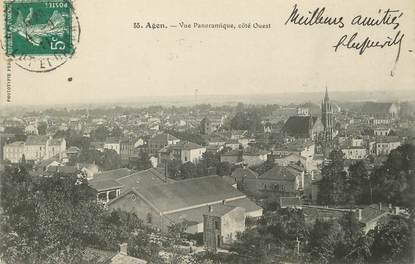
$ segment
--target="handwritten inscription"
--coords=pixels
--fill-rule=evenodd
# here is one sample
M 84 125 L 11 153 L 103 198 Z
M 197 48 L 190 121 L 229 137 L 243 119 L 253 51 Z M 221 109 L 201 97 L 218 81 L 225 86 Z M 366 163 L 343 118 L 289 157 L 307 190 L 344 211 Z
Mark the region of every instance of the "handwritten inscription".
M 344 26 L 343 17 L 335 17 L 325 16 L 325 12 L 326 8 L 325 7 L 321 8 L 317 8 L 312 12 L 309 11 L 307 15 L 301 15 L 298 8 L 296 4 L 295 4 L 293 9 L 290 15 L 286 21 L 285 24 L 291 23 L 299 25 L 308 25 L 306 26 L 320 25 L 324 24 L 325 25 L 332 25 L 340 27 L 338 28 L 343 28 Z
M 349 20 L 342 16 L 335 16 L 328 14 L 326 7 L 318 7 L 313 10 L 301 11 L 296 3 L 285 22 L 285 25 L 292 24 L 302 26 L 329 26 L 338 28 L 343 30 L 348 24 L 352 27 L 364 27 L 368 28 L 372 27 L 390 27 L 390 30 L 384 38 L 374 39 L 368 36 L 364 36 L 361 32 L 357 31 L 350 34 L 343 34 L 335 43 L 332 47 L 336 53 L 343 49 L 355 50 L 360 55 L 364 55 L 368 49 L 372 49 L 376 48 L 380 49 L 393 47 L 397 48 L 393 70 L 394 69 L 400 57 L 403 42 L 405 35 L 400 29 L 400 18 L 404 15 L 403 11 L 390 9 L 384 10 L 378 10 L 377 15 L 373 17 L 360 14 L 355 15 Z M 392 69 L 391 74 L 392 75 L 394 74 Z
M 352 36 L 347 35 L 343 35 L 337 43 L 337 44 L 333 46 L 336 52 L 340 47 L 344 47 L 350 49 L 355 49 L 358 51 L 359 55 L 363 55 L 368 48 L 382 48 L 394 46 L 398 46 L 398 50 L 397 52 L 395 61 L 397 62 L 399 59 L 401 49 L 402 41 L 405 35 L 399 31 L 392 38 L 388 36 L 385 40 L 381 41 L 377 41 L 370 39 L 372 38 L 367 37 L 362 40 L 357 40 L 358 36 L 357 32 L 351 35 Z

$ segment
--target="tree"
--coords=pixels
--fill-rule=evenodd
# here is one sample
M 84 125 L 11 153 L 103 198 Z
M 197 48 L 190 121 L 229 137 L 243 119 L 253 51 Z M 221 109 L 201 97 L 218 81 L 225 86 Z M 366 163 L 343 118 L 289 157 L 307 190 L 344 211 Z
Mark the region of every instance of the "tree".
M 180 172 L 181 162 L 178 160 L 172 159 L 174 160 L 169 160 L 167 163 L 167 169 L 169 178 L 175 179 L 179 179 L 181 177 Z
M 37 127 L 38 133 L 40 135 L 46 135 L 47 130 L 48 126 L 47 122 L 40 122 Z
M 366 237 L 361 228 L 361 225 L 358 220 L 354 212 L 350 212 L 343 215 L 338 221 L 339 225 L 340 224 L 343 235 L 343 238 L 339 241 L 337 243 L 335 251 L 335 258 L 338 263 L 367 263 L 367 261 L 370 256 L 370 249 L 371 241 L 369 237 Z
M 309 239 L 308 249 L 310 253 L 310 259 L 312 263 L 321 263 L 323 264 L 334 263 L 336 249 L 339 243 L 343 238 L 342 227 L 335 221 L 325 221 L 317 220 L 314 225 L 314 226 L 310 232 L 310 241 Z
M 220 155 L 219 153 L 205 152 L 202 154 L 202 158 L 199 161 L 196 166 L 198 176 L 204 176 L 211 175 L 216 173 L 217 175 L 218 171 L 218 167 L 220 164 Z M 224 173 L 226 172 L 222 172 L 220 173 Z
M 333 150 L 330 154 L 330 163 L 322 168 L 322 178 L 319 183 L 319 190 L 317 200 L 319 204 L 332 204 L 336 205 L 338 204 L 342 204 L 346 202 L 345 192 L 346 186 L 346 172 L 344 171 L 344 167 L 343 152 L 340 150 Z
M 394 150 L 392 150 L 384 164 L 375 171 L 374 176 L 371 177 L 371 183 L 373 187 L 374 198 L 376 202 L 381 202 L 394 204 L 407 207 L 413 210 L 415 205 L 415 146 L 411 144 L 405 144 Z
M 414 255 L 415 253 L 413 249 L 413 226 L 411 226 L 411 220 L 398 216 L 393 216 L 388 222 L 376 228 L 374 232 L 374 241 L 371 249 L 372 255 L 370 259 L 370 263 L 400 263 L 405 264 L 414 263 L 415 260 Z
M 80 253 L 85 245 L 85 237 L 82 235 L 87 233 L 84 226 L 89 223 L 94 223 L 90 213 L 97 204 L 79 198 L 89 196 L 84 184 L 75 184 L 76 179 L 72 177 L 64 178 L 56 177 L 33 180 L 23 168 L 7 168 L 2 177 L 2 193 L 1 205 L 5 215 L 2 221 L 2 229 L 1 246 L 2 258 L 9 263 L 51 263 L 58 262 L 75 263 L 79 262 Z
M 231 251 L 235 253 L 235 255 L 231 261 L 231 263 L 249 264 L 254 263 L 274 263 L 273 256 L 270 255 L 272 251 L 270 246 L 271 244 L 268 237 L 261 234 L 255 229 L 250 229 L 252 230 L 247 230 L 241 234 L 238 235 L 238 239 L 231 247 Z
M 228 162 L 220 162 L 217 166 L 217 167 L 216 171 L 217 175 L 221 176 L 230 175 L 231 173 L 231 169 L 232 165 Z
M 240 130 L 246 130 L 249 128 L 249 124 L 248 115 L 244 112 L 237 112 L 235 116 L 231 119 L 231 129 Z
M 365 164 L 363 161 L 359 161 L 356 163 L 351 165 L 349 169 L 349 174 L 346 180 L 345 185 L 346 183 L 345 190 L 345 202 L 352 205 L 355 204 L 371 204 L 370 192 L 371 192 L 369 184 L 369 174 Z
M 119 138 L 123 136 L 123 130 L 118 126 L 114 126 L 110 133 L 111 138 L 112 137 Z
M 141 151 L 139 155 L 138 160 L 136 160 L 135 164 L 133 164 L 134 169 L 137 170 L 145 170 L 151 168 L 152 168 L 152 164 L 150 160 L 149 155 L 145 152 Z
M 363 264 L 367 264 L 371 255 L 371 249 L 373 242 L 373 236 L 370 234 L 366 235 L 361 235 L 357 237 L 357 240 L 355 240 L 346 253 L 346 254 L 342 259 L 341 261 L 346 264 L 350 263 Z M 341 263 L 340 260 L 339 263 Z
M 308 230 L 305 223 L 305 218 L 302 210 L 289 208 L 281 208 L 277 210 L 277 211 L 267 215 L 263 218 L 261 228 L 259 229 L 261 234 L 266 235 L 268 234 L 272 236 L 273 242 L 279 247 L 289 251 L 293 252 L 297 245 L 297 240 L 298 240 L 305 244 L 308 238 Z
M 0 258 L 7 263 L 80 263 L 84 249 L 88 247 L 116 251 L 120 242 L 126 241 L 128 234 L 134 231 L 141 226 L 141 222 L 134 214 L 117 212 L 107 213 L 101 204 L 96 202 L 95 193 L 89 188 L 85 179 L 80 178 L 76 175 L 67 175 L 63 177 L 58 174 L 48 177 L 31 177 L 23 167 L 16 168 L 6 167 L 1 176 L 1 198 L 0 202 L 2 213 L 0 217 L 1 230 L 0 235 Z
M 120 168 L 122 164 L 120 155 L 114 150 L 111 150 L 105 149 L 103 154 L 104 154 L 103 158 L 103 162 L 104 163 L 100 164 L 104 171 L 105 170 L 112 170 Z
M 183 179 L 187 179 L 196 177 L 197 176 L 197 172 L 196 167 L 192 162 L 187 162 L 183 164 L 182 164 L 180 168 L 180 174 Z
M 91 139 L 92 137 L 93 141 L 105 141 L 108 136 L 109 138 L 110 132 L 107 127 L 103 126 L 100 126 L 94 130 L 91 134 Z
M 95 149 L 84 149 L 82 150 L 81 150 L 80 154 L 77 160 L 77 162 L 84 162 L 91 163 L 95 163 L 100 166 L 103 164 L 104 160 L 103 153 Z
M 89 137 L 85 137 L 81 135 L 75 134 L 70 134 L 69 136 L 65 138 L 68 146 L 73 146 L 77 147 L 81 150 L 88 150 L 90 146 L 91 140 Z
M 127 253 L 131 256 L 143 259 L 149 262 L 153 263 L 157 262 L 160 249 L 160 245 L 151 240 L 149 233 L 144 230 L 140 230 L 130 237 L 128 241 Z
M 230 122 L 231 129 L 240 130 L 248 130 L 252 133 L 254 133 L 259 130 L 263 129 L 261 122 L 261 115 L 258 110 L 259 109 L 251 109 L 250 111 L 246 112 L 240 112 L 242 111 L 237 112 Z

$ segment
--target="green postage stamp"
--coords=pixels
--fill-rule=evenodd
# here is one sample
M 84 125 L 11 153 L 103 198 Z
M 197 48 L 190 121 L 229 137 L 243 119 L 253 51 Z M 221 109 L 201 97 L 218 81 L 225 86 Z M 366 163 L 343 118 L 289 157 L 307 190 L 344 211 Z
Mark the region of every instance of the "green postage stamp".
M 67 62 L 74 54 L 80 38 L 80 31 L 79 20 L 75 12 L 72 0 L 7 0 L 3 2 L 4 28 L 4 43 L 3 47 L 6 55 L 17 65 L 21 68 L 33 72 L 49 72 L 59 67 Z
M 74 51 L 72 40 L 72 6 L 69 1 L 61 0 L 46 1 L 38 0 L 30 1 L 5 1 L 6 51 L 6 55 L 37 55 L 60 54 L 72 54 Z

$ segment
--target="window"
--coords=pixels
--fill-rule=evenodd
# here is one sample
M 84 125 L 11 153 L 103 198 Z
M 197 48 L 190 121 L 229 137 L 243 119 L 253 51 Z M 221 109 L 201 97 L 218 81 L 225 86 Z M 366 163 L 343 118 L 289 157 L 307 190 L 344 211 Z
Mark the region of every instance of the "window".
M 115 191 L 110 191 L 108 195 L 109 200 L 111 200 L 115 198 L 116 198 L 117 194 L 116 196 L 116 191 L 114 190 Z
M 105 192 L 100 193 L 98 195 L 98 199 L 101 200 L 106 201 L 107 197 Z

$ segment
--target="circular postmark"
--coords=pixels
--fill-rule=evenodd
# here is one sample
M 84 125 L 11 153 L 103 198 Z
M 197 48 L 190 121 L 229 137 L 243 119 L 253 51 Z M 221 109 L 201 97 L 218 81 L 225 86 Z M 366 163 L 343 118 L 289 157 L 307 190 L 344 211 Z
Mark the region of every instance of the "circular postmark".
M 81 30 L 79 20 L 72 1 L 68 0 L 13 0 L 5 2 L 4 14 L 5 18 L 5 46 L 6 56 L 11 59 L 16 65 L 25 70 L 32 72 L 49 72 L 58 68 L 63 65 L 74 56 L 80 39 Z

